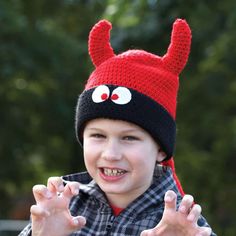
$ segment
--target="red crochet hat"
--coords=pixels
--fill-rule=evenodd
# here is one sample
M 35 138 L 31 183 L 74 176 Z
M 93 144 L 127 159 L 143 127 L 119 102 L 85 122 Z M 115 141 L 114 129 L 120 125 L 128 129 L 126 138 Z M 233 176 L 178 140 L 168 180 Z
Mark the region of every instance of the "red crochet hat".
M 179 85 L 179 75 L 183 69 L 187 61 L 190 50 L 191 38 L 191 31 L 186 21 L 178 18 L 174 23 L 171 38 L 171 42 L 166 54 L 161 57 L 142 50 L 129 50 L 116 56 L 110 44 L 110 37 L 111 23 L 105 20 L 99 21 L 92 29 L 89 36 L 89 53 L 95 68 L 93 72 L 90 76 L 83 92 L 79 97 L 76 114 L 76 132 L 78 140 L 82 143 L 82 133 L 85 122 L 99 117 L 123 120 L 137 124 L 149 132 L 160 145 L 167 155 L 167 160 L 171 158 L 173 154 L 175 145 L 176 127 L 175 122 L 177 93 Z
M 176 127 L 175 121 L 176 113 L 176 103 L 179 84 L 179 75 L 185 66 L 189 55 L 191 42 L 191 31 L 186 21 L 178 18 L 173 25 L 171 38 L 171 42 L 165 55 L 161 57 L 142 50 L 129 50 L 116 56 L 110 44 L 110 37 L 111 23 L 105 20 L 98 22 L 91 31 L 89 37 L 89 53 L 95 68 L 93 72 L 90 76 L 83 92 L 79 97 L 76 112 L 76 134 L 79 141 L 82 145 L 82 134 L 85 123 L 90 120 L 97 118 L 104 118 L 117 119 L 135 123 L 150 133 L 159 144 L 167 155 L 166 159 L 162 164 L 172 167 L 174 178 L 181 193 L 184 194 L 183 190 L 175 172 L 173 154 L 175 145 Z

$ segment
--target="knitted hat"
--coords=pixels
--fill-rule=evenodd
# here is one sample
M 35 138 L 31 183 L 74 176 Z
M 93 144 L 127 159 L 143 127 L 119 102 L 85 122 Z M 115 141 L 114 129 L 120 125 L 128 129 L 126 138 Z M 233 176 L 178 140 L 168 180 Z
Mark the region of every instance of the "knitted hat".
M 171 42 L 166 54 L 161 57 L 142 50 L 129 50 L 116 56 L 110 44 L 110 37 L 111 23 L 105 20 L 99 21 L 92 29 L 89 36 L 89 53 L 95 68 L 88 80 L 85 89 L 79 98 L 76 111 L 76 134 L 78 139 L 82 144 L 82 133 L 85 122 L 97 118 L 106 118 L 117 119 L 131 122 L 141 127 L 150 133 L 152 137 L 156 140 L 167 155 L 167 160 L 172 157 L 175 145 L 176 127 L 175 121 L 176 111 L 176 102 L 179 83 L 179 75 L 183 69 L 187 61 L 190 50 L 191 38 L 191 31 L 186 21 L 178 18 L 174 23 L 171 38 Z

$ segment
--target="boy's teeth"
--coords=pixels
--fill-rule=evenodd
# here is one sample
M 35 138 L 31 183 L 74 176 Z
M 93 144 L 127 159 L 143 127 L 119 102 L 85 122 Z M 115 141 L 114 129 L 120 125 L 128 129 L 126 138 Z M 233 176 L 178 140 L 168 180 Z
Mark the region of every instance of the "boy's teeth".
M 104 168 L 104 174 L 108 176 L 117 176 L 121 175 L 125 173 L 125 171 L 117 169 L 112 169 Z

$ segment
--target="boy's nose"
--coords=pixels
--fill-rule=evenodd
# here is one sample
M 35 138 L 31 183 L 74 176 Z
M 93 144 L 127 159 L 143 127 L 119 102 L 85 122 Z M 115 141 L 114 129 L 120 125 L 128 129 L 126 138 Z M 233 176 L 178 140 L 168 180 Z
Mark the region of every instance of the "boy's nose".
M 102 156 L 105 160 L 110 161 L 116 161 L 121 159 L 122 158 L 121 149 L 117 141 L 115 140 L 109 140 L 105 146 L 103 152 L 102 151 Z

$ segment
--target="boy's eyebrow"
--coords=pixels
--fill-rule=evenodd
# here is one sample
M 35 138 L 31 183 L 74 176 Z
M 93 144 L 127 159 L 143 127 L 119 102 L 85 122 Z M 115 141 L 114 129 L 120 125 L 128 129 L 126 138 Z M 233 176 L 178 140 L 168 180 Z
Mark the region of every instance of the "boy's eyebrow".
M 119 130 L 119 131 L 124 133 L 135 132 L 141 132 L 141 130 L 134 128 L 127 128 L 129 129 Z M 102 131 L 106 131 L 104 129 L 97 127 L 87 127 L 88 130 Z
M 92 130 L 101 130 L 102 132 L 102 129 L 100 128 L 92 127 L 88 127 L 85 129 Z

